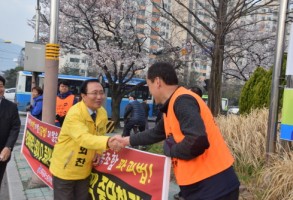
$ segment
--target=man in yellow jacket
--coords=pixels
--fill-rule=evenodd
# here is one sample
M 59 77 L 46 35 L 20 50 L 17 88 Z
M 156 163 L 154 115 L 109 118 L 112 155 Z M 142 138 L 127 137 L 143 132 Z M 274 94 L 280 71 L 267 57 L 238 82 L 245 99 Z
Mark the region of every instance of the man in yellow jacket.
M 89 188 L 89 180 L 92 167 L 97 162 L 96 157 L 108 148 L 115 150 L 120 150 L 121 146 L 115 140 L 109 140 L 109 136 L 104 136 L 106 132 L 107 116 L 106 110 L 102 106 L 105 99 L 104 89 L 97 79 L 91 79 L 84 82 L 81 87 L 81 93 L 82 101 L 81 101 L 70 108 L 67 114 L 60 132 L 57 143 L 55 144 L 51 160 L 50 171 L 53 176 L 54 200 L 71 200 L 75 199 L 82 200 L 87 200 L 89 196 L 88 190 Z
M 137 146 L 140 145 L 148 145 L 165 140 L 164 147 L 164 154 L 172 158 L 172 163 L 176 180 L 179 185 L 183 200 L 237 200 L 239 195 L 239 181 L 234 171 L 233 166 L 234 160 L 215 122 L 211 112 L 200 96 L 189 90 L 178 85 L 178 79 L 174 68 L 171 64 L 163 62 L 153 64 L 148 70 L 147 75 L 147 82 L 150 92 L 153 96 L 156 103 L 162 104 L 160 110 L 163 114 L 163 118 L 158 122 L 154 128 L 128 137 L 115 136 L 119 141 L 125 145 Z

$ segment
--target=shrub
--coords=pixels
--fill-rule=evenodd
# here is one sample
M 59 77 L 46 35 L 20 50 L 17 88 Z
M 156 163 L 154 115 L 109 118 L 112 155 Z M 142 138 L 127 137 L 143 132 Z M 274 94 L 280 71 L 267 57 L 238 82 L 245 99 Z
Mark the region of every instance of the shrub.
M 249 113 L 252 109 L 267 107 L 268 109 L 270 97 L 271 84 L 272 76 L 272 70 L 267 71 L 264 69 L 260 67 L 258 67 L 255 71 L 252 76 L 245 84 L 242 90 L 240 98 L 239 106 L 240 110 L 240 114 L 245 114 Z

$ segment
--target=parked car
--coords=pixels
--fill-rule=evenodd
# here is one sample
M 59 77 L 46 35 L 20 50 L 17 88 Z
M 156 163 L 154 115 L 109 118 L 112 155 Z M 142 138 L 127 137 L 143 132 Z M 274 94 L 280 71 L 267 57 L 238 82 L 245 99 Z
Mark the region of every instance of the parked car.
M 4 92 L 5 99 L 9 100 L 13 102 L 15 102 L 15 94 L 16 88 L 7 88 L 9 89 L 5 89 L 5 94 Z
M 237 114 L 235 115 L 239 114 L 239 107 L 237 106 L 232 106 L 234 107 L 230 107 L 227 112 L 227 114 Z

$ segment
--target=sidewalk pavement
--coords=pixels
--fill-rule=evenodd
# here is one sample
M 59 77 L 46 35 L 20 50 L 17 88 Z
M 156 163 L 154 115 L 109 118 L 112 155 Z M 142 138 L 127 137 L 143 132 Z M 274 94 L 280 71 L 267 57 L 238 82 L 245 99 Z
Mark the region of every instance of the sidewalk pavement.
M 33 173 L 30 167 L 24 157 L 20 151 L 22 146 L 15 146 L 12 155 L 10 162 L 8 164 L 6 171 L 8 185 L 9 193 L 10 200 L 53 200 L 53 191 L 48 187 L 44 187 L 31 189 L 27 188 L 28 183 Z M 169 192 L 169 196 L 168 200 L 173 200 L 173 195 L 179 191 L 178 186 L 174 182 L 170 181 Z

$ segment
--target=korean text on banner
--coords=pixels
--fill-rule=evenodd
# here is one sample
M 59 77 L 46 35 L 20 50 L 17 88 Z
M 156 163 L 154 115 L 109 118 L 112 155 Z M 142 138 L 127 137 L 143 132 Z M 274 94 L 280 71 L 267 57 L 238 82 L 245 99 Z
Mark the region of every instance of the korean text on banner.
M 170 175 L 171 161 L 168 157 L 141 151 L 129 148 L 124 148 L 118 154 L 110 150 L 104 152 L 100 161 L 100 165 L 92 169 L 89 192 L 92 199 L 144 199 L 161 200 L 168 199 L 168 195 Z M 53 188 L 52 180 L 52 176 L 49 170 L 50 161 L 55 143 L 56 143 L 60 130 L 58 127 L 40 121 L 29 114 L 28 114 L 21 152 L 22 152 L 33 171 L 40 179 L 50 187 Z

